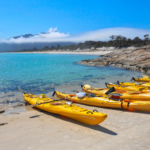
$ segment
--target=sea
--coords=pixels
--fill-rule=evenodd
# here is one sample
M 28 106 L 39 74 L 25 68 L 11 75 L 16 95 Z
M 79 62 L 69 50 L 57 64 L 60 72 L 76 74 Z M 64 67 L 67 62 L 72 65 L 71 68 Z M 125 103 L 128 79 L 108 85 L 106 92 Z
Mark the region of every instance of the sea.
M 105 82 L 128 81 L 130 81 L 132 77 L 140 77 L 144 74 L 139 72 L 126 70 L 125 69 L 117 68 L 111 66 L 107 67 L 94 67 L 82 65 L 76 63 L 82 60 L 98 58 L 98 56 L 92 55 L 86 55 L 64 54 L 55 54 L 33 53 L 1 53 L 0 56 L 0 102 L 10 102 L 23 101 L 22 93 L 18 90 L 18 86 L 19 87 L 28 93 L 37 94 L 47 94 L 56 90 L 64 91 L 69 93 L 81 90 L 81 84 L 88 84 L 94 87 L 105 87 Z

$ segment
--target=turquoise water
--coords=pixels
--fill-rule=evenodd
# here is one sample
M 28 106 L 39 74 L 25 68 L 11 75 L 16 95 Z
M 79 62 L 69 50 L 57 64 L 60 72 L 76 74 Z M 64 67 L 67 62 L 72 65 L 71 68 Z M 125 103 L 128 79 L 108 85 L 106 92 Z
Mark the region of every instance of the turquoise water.
M 21 87 L 22 88 L 28 92 L 34 92 L 34 93 L 42 91 L 42 93 L 54 90 L 53 88 L 55 84 L 56 85 L 73 82 L 77 82 L 83 83 L 82 82 L 90 79 L 94 79 L 105 80 L 106 78 L 110 78 L 114 76 L 119 78 L 120 76 L 125 75 L 126 77 L 131 75 L 131 71 L 129 71 L 112 67 L 92 67 L 88 66 L 80 65 L 75 62 L 77 62 L 84 59 L 91 59 L 96 58 L 99 56 L 81 55 L 59 54 L 37 54 L 25 53 L 27 54 L 21 53 L 11 53 L 0 54 L 0 92 L 3 93 L 19 91 L 17 87 Z M 142 73 L 134 72 L 132 72 L 133 75 L 140 76 L 142 75 Z

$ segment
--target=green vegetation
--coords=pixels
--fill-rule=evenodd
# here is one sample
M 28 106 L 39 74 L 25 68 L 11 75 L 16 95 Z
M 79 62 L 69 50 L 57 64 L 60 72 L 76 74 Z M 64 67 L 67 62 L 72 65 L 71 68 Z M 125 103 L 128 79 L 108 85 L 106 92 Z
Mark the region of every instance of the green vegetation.
M 140 39 L 139 37 L 135 37 L 134 39 L 129 39 L 131 38 L 127 39 L 126 37 L 120 35 L 116 36 L 117 35 L 112 35 L 110 36 L 110 40 L 108 41 L 86 41 L 83 43 L 73 44 L 65 46 L 60 46 L 58 43 L 56 47 L 55 46 L 51 46 L 51 47 L 46 46 L 41 49 L 34 48 L 32 49 L 25 50 L 25 49 L 20 51 L 43 51 L 60 50 L 74 50 L 81 49 L 79 50 L 86 49 L 91 49 L 92 46 L 94 49 L 102 47 L 114 47 L 119 48 L 133 46 L 138 47 L 148 45 L 150 44 L 150 39 L 149 34 L 145 34 L 147 35 L 144 35 L 144 39 Z

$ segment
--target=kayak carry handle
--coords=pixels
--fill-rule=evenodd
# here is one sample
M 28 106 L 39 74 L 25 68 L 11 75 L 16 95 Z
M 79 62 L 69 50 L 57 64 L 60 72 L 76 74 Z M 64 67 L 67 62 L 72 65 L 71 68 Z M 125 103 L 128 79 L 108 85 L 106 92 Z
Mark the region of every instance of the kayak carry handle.
M 98 110 L 94 109 L 93 112 L 98 112 Z
M 91 113 L 92 114 L 94 113 L 92 111 L 88 111 L 87 114 Z

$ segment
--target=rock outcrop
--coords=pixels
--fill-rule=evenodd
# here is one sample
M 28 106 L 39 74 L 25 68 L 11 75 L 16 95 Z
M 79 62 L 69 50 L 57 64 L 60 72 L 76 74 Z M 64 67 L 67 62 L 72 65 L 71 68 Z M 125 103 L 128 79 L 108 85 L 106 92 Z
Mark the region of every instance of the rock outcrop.
M 108 66 L 112 66 L 122 68 L 129 70 L 139 71 L 142 72 L 150 74 L 150 46 L 146 46 L 146 47 L 139 48 L 137 49 L 133 49 L 129 50 L 129 49 L 120 50 L 116 50 L 110 53 L 103 56 L 101 57 L 103 58 L 98 58 L 90 60 L 83 60 L 77 63 L 85 65 L 101 67 Z

